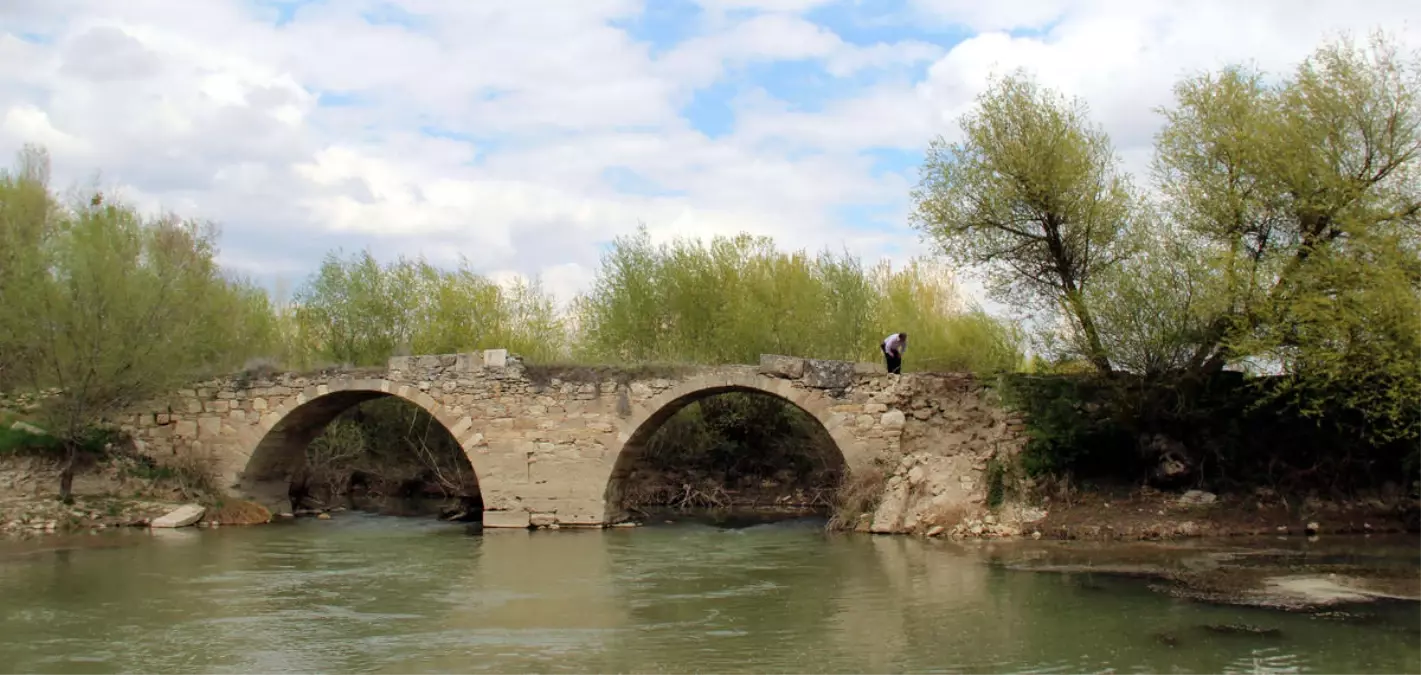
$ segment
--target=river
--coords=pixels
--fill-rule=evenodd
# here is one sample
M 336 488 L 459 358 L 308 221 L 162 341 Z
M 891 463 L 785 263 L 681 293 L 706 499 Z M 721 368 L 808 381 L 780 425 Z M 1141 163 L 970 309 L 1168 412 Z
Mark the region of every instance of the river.
M 592 531 L 493 531 L 474 537 L 461 526 L 414 519 L 346 513 L 333 518 L 246 528 L 125 531 L 0 543 L 0 671 L 38 673 L 461 672 L 1421 672 L 1419 606 L 1404 602 L 1366 605 L 1367 622 L 1334 621 L 1299 613 L 1198 603 L 1157 594 L 1139 580 L 1010 570 L 986 563 L 974 548 L 912 538 L 828 534 L 812 519 L 731 529 L 693 523 Z M 1205 626 L 1242 623 L 1279 630 L 1271 635 L 1218 633 Z

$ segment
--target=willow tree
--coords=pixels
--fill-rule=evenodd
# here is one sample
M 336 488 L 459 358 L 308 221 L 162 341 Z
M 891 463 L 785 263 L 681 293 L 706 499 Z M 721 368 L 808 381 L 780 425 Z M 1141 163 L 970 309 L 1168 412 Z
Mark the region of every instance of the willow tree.
M 901 329 L 913 335 L 914 367 L 995 372 L 1015 368 L 1020 358 L 1020 343 L 1014 327 L 964 305 L 951 274 L 940 266 L 918 260 L 897 271 L 885 264 L 866 269 L 855 256 L 779 250 L 771 239 L 746 235 L 712 238 L 709 242 L 683 239 L 654 246 L 644 228 L 634 235 L 617 239 L 604 257 L 592 289 L 575 306 L 580 329 L 577 351 L 586 360 L 640 361 L 651 360 L 709 363 L 754 363 L 763 352 L 819 358 L 878 360 L 878 344 L 883 334 Z
M 27 146 L 19 155 L 16 170 L 0 173 L 0 391 L 8 391 L 11 387 L 29 385 L 23 365 L 30 361 L 34 347 L 25 310 L 36 299 L 33 295 L 35 283 L 44 275 L 43 251 L 54 230 L 53 220 L 58 213 L 48 189 L 49 158 L 41 148 Z
M 409 346 L 415 307 L 411 302 L 401 302 L 412 297 L 411 289 L 399 281 L 412 281 L 413 275 L 398 276 L 387 272 L 367 250 L 345 260 L 336 252 L 328 253 L 318 270 L 295 294 L 298 318 L 304 331 L 313 336 L 321 361 L 365 366 L 382 364 L 402 346 Z
M 43 182 L 48 163 L 42 153 L 29 153 L 18 171 L 0 194 L 6 240 L 24 242 L 22 276 L 7 276 L 0 292 L 6 327 L 5 370 L 35 388 L 53 388 L 59 393 L 46 399 L 40 412 L 45 428 L 62 442 L 64 450 L 60 496 L 69 499 L 76 466 L 84 449 L 95 450 L 95 429 L 137 403 L 159 396 L 200 374 L 230 370 L 240 364 L 268 334 L 270 314 L 261 291 L 226 278 L 216 264 L 212 227 L 168 217 L 148 218 L 130 206 L 110 202 L 96 193 L 71 205 L 58 202 Z
M 1133 199 L 1107 136 L 1089 123 L 1084 104 L 1048 91 L 1024 73 L 994 80 L 977 100 L 975 109 L 961 118 L 962 140 L 952 143 L 939 136 L 930 145 L 915 193 L 914 225 L 935 239 L 942 253 L 956 262 L 984 270 L 989 292 L 1003 302 L 1062 310 L 1073 326 L 1077 350 L 1101 372 L 1110 373 L 1113 366 L 1085 294 L 1098 273 L 1120 259 L 1121 232 L 1131 217 Z
M 397 353 L 435 354 L 504 347 L 533 360 L 551 360 L 561 356 L 566 342 L 564 326 L 552 298 L 536 280 L 501 285 L 473 271 L 465 260 L 455 270 L 439 268 L 422 259 L 401 259 L 382 265 L 367 250 L 343 259 L 336 251 L 328 254 L 319 270 L 296 293 L 296 334 L 305 337 L 297 361 L 378 365 Z
M 1198 241 L 1197 255 L 1216 269 L 1207 308 L 1212 317 L 1197 334 L 1187 368 L 1208 373 L 1242 360 L 1262 360 L 1285 372 L 1300 404 L 1320 414 L 1333 403 L 1364 411 L 1370 421 L 1365 432 L 1382 436 L 1417 434 L 1415 402 L 1421 395 L 1421 61 L 1376 36 L 1365 49 L 1345 39 L 1320 47 L 1287 78 L 1270 83 L 1262 73 L 1236 67 L 1187 79 L 1176 86 L 1176 107 L 1166 111 L 1167 123 L 1157 142 L 1157 174 L 1172 217 Z

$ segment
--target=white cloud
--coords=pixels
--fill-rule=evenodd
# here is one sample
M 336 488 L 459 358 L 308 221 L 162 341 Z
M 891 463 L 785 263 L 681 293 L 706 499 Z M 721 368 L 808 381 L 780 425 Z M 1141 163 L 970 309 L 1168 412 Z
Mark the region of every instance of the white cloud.
M 464 255 L 484 270 L 538 275 L 564 299 L 589 282 L 602 243 L 645 222 L 656 239 L 754 231 L 798 248 L 848 247 L 867 257 L 925 250 L 903 221 L 913 170 L 875 174 L 864 148 L 922 149 L 934 134 L 954 135 L 956 121 L 993 72 L 1026 66 L 1049 85 L 1086 99 L 1133 169 L 1142 169 L 1172 84 L 1181 75 L 1246 59 L 1270 69 L 1286 69 L 1338 29 L 1365 32 L 1378 25 L 1401 31 L 1415 45 L 1421 11 L 1404 1 L 1127 3 L 1120 0 L 1050 0 L 988 3 L 957 0 L 911 0 L 918 28 L 969 28 L 975 35 L 957 44 L 934 44 L 922 30 L 863 45 L 812 19 L 830 0 L 702 0 L 709 16 L 671 49 L 654 49 L 614 23 L 640 13 L 642 0 L 566 0 L 532 10 L 524 1 L 405 0 L 299 4 L 289 22 L 275 26 L 276 10 L 240 0 L 10 0 L 0 13 L 0 152 L 34 141 L 50 146 L 58 182 L 75 181 L 98 169 L 140 203 L 216 220 L 224 226 L 223 262 L 255 274 L 301 276 L 327 249 L 371 247 L 380 258 L 423 254 L 447 264 Z M 815 106 L 774 97 L 764 81 L 741 87 L 729 104 L 737 119 L 730 133 L 708 138 L 680 113 L 698 89 L 741 74 L 745 66 L 783 61 L 820 64 L 818 87 L 856 86 Z M 900 221 L 895 229 L 843 220 L 838 208 L 886 204 Z M 388 13 L 392 4 L 406 12 L 412 26 L 367 21 L 365 12 Z M 631 187 L 607 172 L 631 172 L 649 185 Z

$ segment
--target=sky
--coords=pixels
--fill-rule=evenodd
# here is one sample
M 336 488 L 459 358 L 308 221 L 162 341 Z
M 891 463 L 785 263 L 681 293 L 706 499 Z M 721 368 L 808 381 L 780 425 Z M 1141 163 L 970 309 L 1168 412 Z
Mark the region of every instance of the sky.
M 0 0 L 0 153 L 11 156 L 28 142 L 49 149 L 55 188 L 96 184 L 147 210 L 216 222 L 223 265 L 275 289 L 300 283 L 331 250 L 369 250 L 382 262 L 409 255 L 452 267 L 464 256 L 474 268 L 498 279 L 535 276 L 563 301 L 587 287 L 609 242 L 644 225 L 656 240 L 746 232 L 773 237 L 784 248 L 851 252 L 870 262 L 888 258 L 898 264 L 933 251 L 908 219 L 923 152 L 933 137 L 956 138 L 958 120 L 992 75 L 1024 67 L 1048 86 L 1085 101 L 1113 141 L 1125 167 L 1145 180 L 1152 140 L 1177 79 L 1237 62 L 1284 73 L 1324 41 L 1347 31 L 1361 39 L 1380 26 L 1414 49 L 1421 45 L 1421 2 L 1383 0 L 996 0 Z M 980 286 L 967 279 L 968 294 L 981 301 Z

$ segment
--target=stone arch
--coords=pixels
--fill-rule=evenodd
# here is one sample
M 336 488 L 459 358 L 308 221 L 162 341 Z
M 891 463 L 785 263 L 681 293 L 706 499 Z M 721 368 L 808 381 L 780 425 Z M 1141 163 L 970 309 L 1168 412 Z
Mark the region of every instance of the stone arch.
M 238 473 L 238 487 L 243 494 L 269 506 L 278 506 L 286 502 L 286 479 L 293 462 L 322 430 L 340 414 L 361 403 L 381 398 L 394 397 L 423 408 L 456 440 L 471 467 L 477 484 L 486 473 L 481 456 L 469 450 L 483 438 L 474 428 L 471 417 L 455 415 L 432 397 L 416 388 L 382 379 L 372 380 L 337 378 L 327 383 L 307 387 L 302 391 L 281 401 L 265 412 L 251 433 L 240 439 L 242 463 Z
M 628 475 L 650 438 L 666 420 L 691 403 L 717 395 L 734 392 L 749 392 L 769 395 L 796 406 L 817 420 L 827 433 L 835 449 L 843 459 L 846 478 L 870 464 L 874 458 L 863 443 L 849 431 L 846 425 L 848 417 L 831 409 L 833 401 L 820 391 L 796 386 L 787 380 L 749 373 L 730 373 L 695 377 L 682 382 L 635 406 L 620 425 L 618 444 L 605 484 L 606 520 L 612 522 L 622 519 L 620 484 Z

